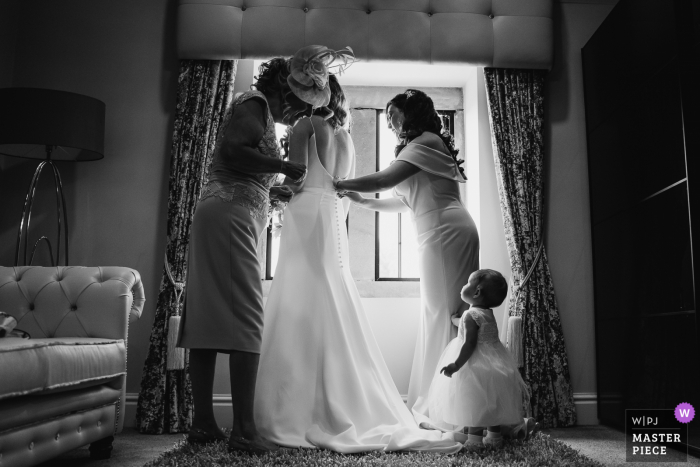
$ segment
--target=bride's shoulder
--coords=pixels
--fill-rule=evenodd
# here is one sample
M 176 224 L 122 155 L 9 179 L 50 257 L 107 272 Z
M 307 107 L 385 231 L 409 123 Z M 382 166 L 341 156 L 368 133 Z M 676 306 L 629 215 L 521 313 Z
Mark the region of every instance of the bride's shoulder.
M 311 121 L 310 117 L 303 117 L 296 122 L 292 128 L 292 132 L 295 133 L 309 134 L 310 136 L 314 131 L 314 126 Z

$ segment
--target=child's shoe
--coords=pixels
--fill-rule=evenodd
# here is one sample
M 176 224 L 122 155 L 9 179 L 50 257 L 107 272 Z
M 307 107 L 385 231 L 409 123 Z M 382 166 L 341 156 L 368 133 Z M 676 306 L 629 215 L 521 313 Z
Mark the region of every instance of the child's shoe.
M 471 452 L 475 452 L 480 451 L 484 448 L 483 437 L 478 435 L 470 434 L 469 433 L 467 441 L 464 444 L 464 449 Z
M 487 436 L 483 439 L 483 443 L 486 447 L 497 448 L 501 448 L 503 444 L 503 439 L 500 433 L 491 432 L 487 432 Z

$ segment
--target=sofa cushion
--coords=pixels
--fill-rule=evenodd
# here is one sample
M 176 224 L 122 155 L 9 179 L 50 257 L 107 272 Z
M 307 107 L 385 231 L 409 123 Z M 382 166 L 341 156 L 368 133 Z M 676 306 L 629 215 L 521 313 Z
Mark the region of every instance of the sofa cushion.
M 101 384 L 112 380 L 123 382 L 126 362 L 126 348 L 123 340 L 88 338 L 59 338 L 37 339 L 0 338 L 0 400 L 25 395 Z
M 100 385 L 56 393 L 32 395 L 10 398 L 0 401 L 0 433 L 6 430 L 18 428 L 30 424 L 53 418 L 70 413 L 76 412 L 116 403 L 121 395 L 121 391 L 105 385 Z

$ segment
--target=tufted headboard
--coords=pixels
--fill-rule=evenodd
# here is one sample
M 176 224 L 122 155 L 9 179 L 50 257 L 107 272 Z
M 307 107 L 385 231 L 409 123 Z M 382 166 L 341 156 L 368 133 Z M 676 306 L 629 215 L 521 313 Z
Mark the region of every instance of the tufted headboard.
M 428 63 L 456 63 L 511 68 L 550 69 L 552 64 L 553 42 L 552 0 L 179 0 L 177 35 L 178 56 L 184 59 L 266 59 L 276 56 L 290 56 L 304 45 L 319 44 L 335 49 L 351 45 L 357 57 L 364 61 L 406 61 Z

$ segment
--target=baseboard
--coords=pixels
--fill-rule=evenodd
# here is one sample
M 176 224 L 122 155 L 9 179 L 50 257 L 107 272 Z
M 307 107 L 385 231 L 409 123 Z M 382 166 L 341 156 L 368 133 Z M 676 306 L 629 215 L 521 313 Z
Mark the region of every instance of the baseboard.
M 574 393 L 573 396 L 577 414 L 577 425 L 581 426 L 584 425 L 598 425 L 599 423 L 597 415 L 597 393 Z
M 598 425 L 597 410 L 597 393 L 574 393 L 573 395 L 577 413 L 577 425 Z M 231 396 L 224 394 L 218 394 L 213 396 L 214 404 L 214 413 L 217 420 L 221 426 L 228 427 L 232 426 L 233 417 L 231 406 Z M 128 393 L 126 396 L 124 427 L 136 427 L 135 419 L 138 397 L 138 393 Z M 401 395 L 405 403 L 407 399 L 407 395 Z

